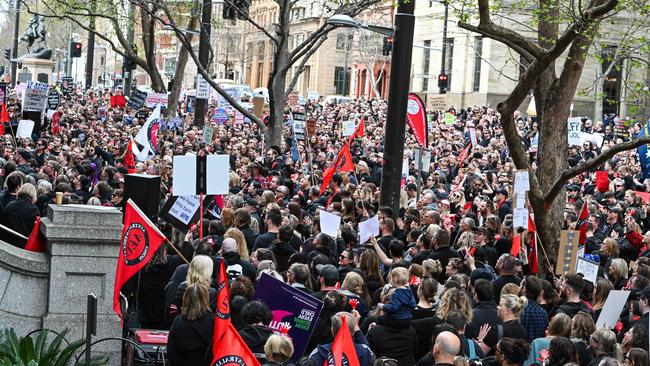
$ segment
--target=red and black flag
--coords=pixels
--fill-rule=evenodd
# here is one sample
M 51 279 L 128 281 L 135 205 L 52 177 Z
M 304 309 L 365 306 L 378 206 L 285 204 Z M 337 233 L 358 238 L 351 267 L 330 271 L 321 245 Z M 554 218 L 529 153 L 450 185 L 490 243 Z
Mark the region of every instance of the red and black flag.
M 125 283 L 148 263 L 160 247 L 165 242 L 165 237 L 137 206 L 131 199 L 128 199 L 125 209 L 123 233 L 122 234 L 115 278 L 113 300 L 113 309 L 123 321 L 120 303 L 120 290 Z
M 337 171 L 350 172 L 354 172 L 354 165 L 351 154 L 348 141 L 339 152 L 336 160 L 334 164 L 324 170 L 323 175 L 323 180 L 320 191 L 321 196 L 329 184 L 334 175 Z
M 576 226 L 580 230 L 579 241 L 579 245 L 583 247 L 586 243 L 586 239 L 587 225 L 589 214 L 587 202 L 585 201 L 581 210 Z
M 347 324 L 347 319 L 346 315 L 341 317 L 342 322 L 341 326 L 334 340 L 331 345 L 331 352 L 325 361 L 323 366 L 361 366 L 357 355 L 355 346 Z

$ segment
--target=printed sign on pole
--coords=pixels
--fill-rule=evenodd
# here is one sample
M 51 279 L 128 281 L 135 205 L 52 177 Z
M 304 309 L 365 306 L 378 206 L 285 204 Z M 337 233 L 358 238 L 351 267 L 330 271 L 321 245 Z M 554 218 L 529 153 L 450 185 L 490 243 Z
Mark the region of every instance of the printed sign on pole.
M 209 155 L 204 157 L 193 155 L 177 155 L 173 157 L 173 195 L 177 196 L 205 194 L 209 195 L 224 194 L 229 194 L 229 189 L 228 183 L 229 181 L 230 155 Z
M 60 95 L 55 89 L 51 89 L 48 94 L 47 99 L 47 108 L 51 110 L 55 110 L 59 107 L 61 99 Z
M 146 104 L 147 108 L 154 108 L 158 105 L 160 105 L 162 109 L 166 109 L 168 104 L 168 97 L 167 93 L 150 93 L 149 95 L 148 93 L 146 100 Z
M 41 112 L 44 108 L 47 101 L 48 95 L 48 85 L 45 83 L 30 81 L 28 81 L 25 89 L 23 92 L 23 100 L 22 108 L 23 112 Z
M 136 89 L 138 88 L 132 90 L 131 94 L 128 101 L 127 106 L 133 109 L 141 109 L 144 105 L 145 102 L 147 98 L 147 92 Z
M 351 120 L 347 120 L 349 121 L 343 121 L 342 124 L 342 136 L 345 137 L 351 136 L 354 133 L 356 125 L 355 126 L 355 121 Z
M 211 89 L 209 83 L 203 78 L 201 74 L 197 74 L 196 99 L 206 100 L 209 99 Z
M 579 146 L 581 143 L 581 134 L 580 130 L 581 118 L 579 117 L 575 117 L 571 118 L 568 118 L 568 146 Z

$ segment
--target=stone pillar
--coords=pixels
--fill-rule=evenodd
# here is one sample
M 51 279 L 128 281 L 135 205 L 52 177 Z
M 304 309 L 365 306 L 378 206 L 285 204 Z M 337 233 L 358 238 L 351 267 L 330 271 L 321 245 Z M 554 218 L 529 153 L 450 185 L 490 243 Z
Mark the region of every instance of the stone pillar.
M 48 250 L 51 255 L 50 265 L 49 300 L 43 320 L 43 327 L 59 331 L 68 328 L 70 332 L 67 338 L 71 341 L 85 337 L 85 320 L 87 295 L 92 293 L 96 295 L 98 301 L 97 310 L 98 315 L 97 334 L 93 339 L 109 337 L 122 337 L 119 318 L 112 309 L 112 301 L 116 264 L 122 227 L 122 213 L 114 208 L 80 205 L 49 205 L 47 217 L 43 221 L 43 231 L 48 240 Z M 121 344 L 117 341 L 107 341 L 94 346 L 92 351 L 111 352 L 111 364 L 119 364 Z

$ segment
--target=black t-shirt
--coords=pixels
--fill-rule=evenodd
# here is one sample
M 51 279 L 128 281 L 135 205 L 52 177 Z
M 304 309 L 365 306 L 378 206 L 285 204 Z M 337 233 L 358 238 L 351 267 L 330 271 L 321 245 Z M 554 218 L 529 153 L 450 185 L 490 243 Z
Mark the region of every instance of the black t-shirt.
M 521 339 L 527 339 L 527 335 L 526 330 L 521 324 L 518 319 L 505 322 L 501 325 L 503 330 L 502 337 L 516 338 Z M 490 354 L 494 354 L 495 345 L 496 346 L 500 339 L 498 336 L 499 334 L 498 325 L 496 326 L 492 326 L 490 330 L 483 341 L 485 344 L 491 348 Z
M 262 234 L 257 237 L 254 245 L 253 250 L 256 250 L 260 248 L 269 248 L 274 241 L 278 238 L 278 233 L 274 233 L 269 232 Z

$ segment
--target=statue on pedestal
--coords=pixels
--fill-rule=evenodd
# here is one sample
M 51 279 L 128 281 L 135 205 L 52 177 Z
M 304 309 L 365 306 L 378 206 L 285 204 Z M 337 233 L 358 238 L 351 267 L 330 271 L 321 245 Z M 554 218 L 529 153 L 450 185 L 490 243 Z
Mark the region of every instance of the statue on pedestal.
M 47 34 L 43 17 L 38 15 L 33 15 L 33 16 L 26 31 L 20 39 L 20 42 L 26 42 L 29 54 L 22 56 L 21 58 L 51 59 L 52 55 L 52 50 L 46 46 L 46 34 Z M 38 41 L 36 50 L 32 51 L 32 47 L 36 41 Z

